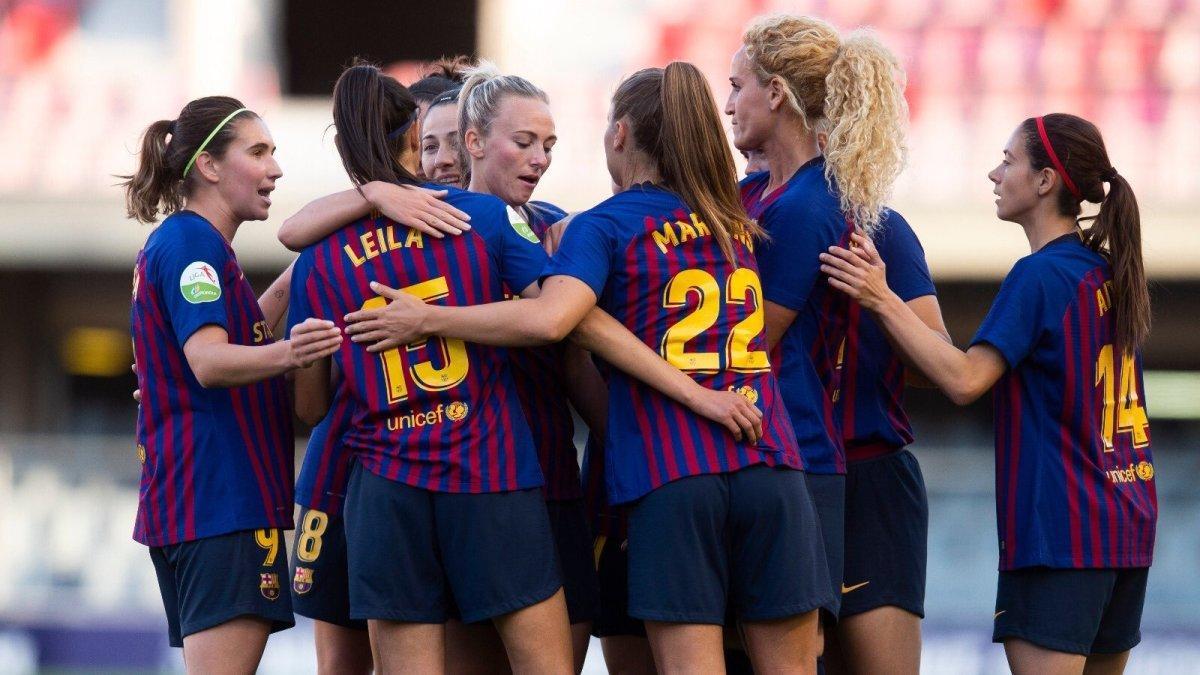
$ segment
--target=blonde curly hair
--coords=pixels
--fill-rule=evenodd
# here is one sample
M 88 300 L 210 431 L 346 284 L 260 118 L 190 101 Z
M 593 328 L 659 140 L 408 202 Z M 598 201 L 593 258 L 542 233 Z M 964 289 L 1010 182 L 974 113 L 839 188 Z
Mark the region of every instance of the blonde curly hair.
M 895 181 L 906 163 L 905 128 L 908 111 L 903 95 L 904 75 L 895 56 L 869 31 L 860 30 L 843 37 L 832 25 L 812 17 L 781 14 L 759 18 L 749 25 L 743 36 L 746 53 L 760 83 L 765 85 L 777 76 L 782 81 L 790 107 L 799 114 L 807 130 L 829 134 L 824 149 L 827 179 L 839 189 L 842 210 L 868 235 L 877 228 Z

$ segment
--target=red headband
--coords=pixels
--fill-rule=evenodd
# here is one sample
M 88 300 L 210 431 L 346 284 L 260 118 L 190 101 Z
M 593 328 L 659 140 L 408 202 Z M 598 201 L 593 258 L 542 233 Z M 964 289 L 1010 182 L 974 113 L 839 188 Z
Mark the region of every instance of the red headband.
M 1082 195 L 1069 176 L 1065 168 L 1057 156 L 1051 144 L 1044 124 L 1043 117 L 1040 116 L 1036 118 L 1036 123 L 1042 143 L 1055 169 L 1060 175 L 1066 187 L 1076 199 L 1083 201 Z

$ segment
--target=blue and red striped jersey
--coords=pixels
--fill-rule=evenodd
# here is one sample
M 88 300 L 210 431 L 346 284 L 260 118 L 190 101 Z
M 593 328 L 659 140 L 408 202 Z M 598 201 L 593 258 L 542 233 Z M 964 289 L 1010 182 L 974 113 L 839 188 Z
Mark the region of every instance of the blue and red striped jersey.
M 342 437 L 350 427 L 354 417 L 353 398 L 339 380 L 326 416 L 312 429 L 296 484 L 296 500 L 301 506 L 321 511 L 332 516 L 340 513 L 345 497 L 353 454 L 345 448 Z
M 565 275 L 580 279 L 595 292 L 600 306 L 666 359 L 705 387 L 741 391 L 763 411 L 765 437 L 757 446 L 735 441 L 724 427 L 695 415 L 679 404 L 621 371 L 609 372 L 609 409 L 604 452 L 609 501 L 614 504 L 629 502 L 670 481 L 687 476 L 730 472 L 758 463 L 803 468 L 766 351 L 761 287 L 750 240 L 735 241 L 736 265 L 726 260 L 712 231 L 676 194 L 644 183 L 623 192 L 576 216 L 542 277 Z
M 582 497 L 579 466 L 574 441 L 574 423 L 568 400 L 563 362 L 565 342 L 529 348 L 515 348 L 509 350 L 510 363 L 518 395 L 533 436 L 545 482 L 546 499 L 552 501 L 576 499 Z M 528 215 L 528 225 L 540 241 L 552 225 L 566 216 L 566 212 L 547 202 L 529 202 L 524 210 Z M 506 289 L 512 297 L 524 289 Z
M 149 546 L 163 546 L 247 529 L 292 527 L 294 455 L 291 408 L 283 377 L 274 377 L 245 387 L 205 388 L 199 384 L 185 357 L 183 346 L 198 329 L 211 324 L 225 328 L 231 345 L 265 345 L 274 341 L 254 294 L 226 240 L 206 219 L 186 210 L 168 217 L 152 232 L 137 259 L 134 276 L 131 328 L 141 397 L 136 433 L 142 472 L 134 539 Z
M 993 389 L 995 413 L 997 513 L 1001 571 L 1039 565 L 1056 568 L 1114 568 L 1150 566 L 1158 513 L 1140 354 L 1118 354 L 1114 348 L 1112 271 L 1103 257 L 1085 246 L 1077 235 L 1069 233 L 1019 261 L 1010 272 L 972 344 L 987 344 L 998 350 L 1010 368 Z
M 787 182 L 769 194 L 764 194 L 770 177 L 768 172 L 751 175 L 741 182 L 741 200 L 751 218 L 756 219 L 770 237 L 757 252 L 765 299 L 798 313 L 771 355 L 807 472 L 822 474 L 845 474 L 845 455 L 833 408 L 840 384 L 840 373 L 837 368 L 837 352 L 845 336 L 850 312 L 848 296 L 831 289 L 820 273 L 818 255 L 833 245 L 847 246 L 854 227 L 840 209 L 838 192 L 826 181 L 824 157 L 818 157 L 801 166 Z
M 335 357 L 355 406 L 354 420 L 342 440 L 367 469 L 382 477 L 432 491 L 465 493 L 499 492 L 540 486 L 543 482 L 529 428 L 520 407 L 505 349 L 437 337 L 376 354 L 347 339 Z M 348 312 L 385 306 L 386 300 L 370 291 L 371 280 L 402 289 L 428 302 L 449 305 L 472 305 L 504 300 L 503 285 L 522 289 L 535 281 L 547 258 L 537 239 L 523 222 L 510 222 L 505 205 L 495 197 L 430 184 L 431 189 L 449 190 L 446 201 L 472 216 L 472 230 L 464 235 L 437 240 L 383 218 L 366 218 L 354 222 L 302 252 L 293 271 L 289 324 L 293 325 L 310 316 L 332 320 L 341 328 Z
M 835 403 L 835 414 L 844 441 L 847 460 L 851 463 L 903 448 L 913 441 L 912 429 L 904 408 L 905 368 L 876 321 L 855 302 L 849 303 L 849 319 L 844 346 L 839 352 L 841 383 L 838 399 Z M 884 212 L 880 227 L 872 237 L 885 266 L 888 287 L 906 302 L 936 293 L 920 242 L 906 220 L 897 212 L 889 210 Z

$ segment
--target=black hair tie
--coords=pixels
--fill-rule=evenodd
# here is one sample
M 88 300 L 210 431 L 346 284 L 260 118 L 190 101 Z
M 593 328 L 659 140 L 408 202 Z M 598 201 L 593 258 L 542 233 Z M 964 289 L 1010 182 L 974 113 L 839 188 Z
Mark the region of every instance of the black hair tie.
M 1105 182 L 1111 182 L 1117 178 L 1118 174 L 1117 170 L 1113 167 L 1110 167 L 1103 171 L 1100 175 L 1101 180 Z
M 176 132 L 177 120 L 171 120 L 168 130 L 168 134 L 173 136 Z

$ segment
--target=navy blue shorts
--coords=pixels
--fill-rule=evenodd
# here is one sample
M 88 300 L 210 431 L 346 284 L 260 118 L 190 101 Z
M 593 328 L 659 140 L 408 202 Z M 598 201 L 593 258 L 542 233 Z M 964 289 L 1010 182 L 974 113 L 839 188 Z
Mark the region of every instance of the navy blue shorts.
M 802 471 L 756 465 L 732 473 L 695 476 L 679 479 L 654 490 L 634 504 L 629 517 L 629 615 L 643 620 L 724 625 L 728 608 L 741 621 L 771 620 L 800 615 L 833 601 L 817 517 Z
M 593 544 L 582 498 L 573 500 L 553 501 L 546 502 L 561 569 L 569 620 L 571 624 L 593 621 L 598 614 L 599 590 L 594 563 Z
M 846 477 L 844 573 L 841 588 L 840 618 L 844 618 L 885 606 L 894 606 L 924 618 L 928 524 L 928 506 L 925 486 L 917 459 L 906 449 L 891 454 L 848 464 Z
M 540 488 L 498 493 L 470 494 L 431 492 L 379 477 L 356 464 L 352 471 L 344 513 L 349 568 L 350 618 L 441 624 L 454 617 L 468 624 L 496 617 L 536 604 L 552 596 L 562 585 L 547 509 Z
M 349 590 L 346 539 L 343 519 L 338 515 L 329 516 L 324 512 L 313 509 L 304 509 L 298 524 L 293 545 L 291 586 L 292 598 L 295 614 L 352 629 L 367 630 L 366 621 L 350 619 Z
M 1149 568 L 1103 569 L 1058 569 L 1035 567 L 999 573 L 993 642 L 1001 642 L 1011 638 L 1020 639 L 1051 650 L 1082 655 L 1120 653 L 1131 649 L 1141 641 L 1140 626 Z
M 183 648 L 183 638 L 243 616 L 253 616 L 269 621 L 271 633 L 292 627 L 294 622 L 290 595 L 284 586 L 287 582 L 287 564 L 284 537 L 280 529 L 262 529 L 235 532 L 182 543 L 150 548 L 150 556 L 154 565 L 168 622 L 170 646 Z
M 821 606 L 824 611 L 821 616 L 825 622 L 834 622 L 839 615 L 843 589 L 845 545 L 846 476 L 836 474 L 820 474 L 806 473 L 807 485 L 819 520 L 832 599 Z
M 605 637 L 624 636 L 647 637 L 644 622 L 628 615 L 629 586 L 628 575 L 628 554 L 624 539 L 610 538 L 600 535 L 595 540 L 593 549 L 600 592 L 599 601 L 599 612 L 593 623 L 592 634 L 601 638 Z

